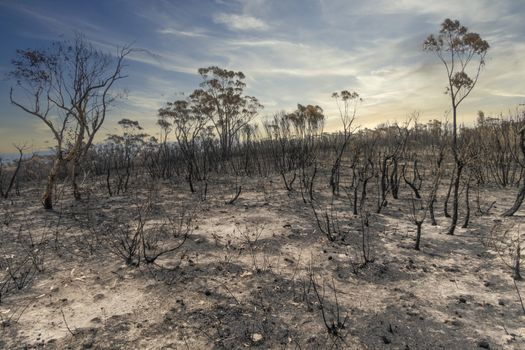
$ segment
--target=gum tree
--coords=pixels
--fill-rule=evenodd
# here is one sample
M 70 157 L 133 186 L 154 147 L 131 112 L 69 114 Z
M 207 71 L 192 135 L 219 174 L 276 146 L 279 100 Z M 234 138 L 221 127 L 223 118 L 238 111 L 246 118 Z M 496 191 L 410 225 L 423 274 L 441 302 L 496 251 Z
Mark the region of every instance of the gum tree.
M 199 163 L 199 154 L 200 145 L 202 145 L 208 130 L 207 124 L 208 120 L 207 116 L 200 111 L 199 99 L 199 95 L 196 96 L 192 94 L 187 100 L 179 100 L 172 102 L 168 102 L 165 107 L 159 109 L 158 113 L 161 121 L 169 118 L 173 126 L 175 136 L 185 163 L 187 174 L 186 178 L 190 187 L 192 193 L 196 192 L 194 186 L 194 182 L 204 179 L 203 168 Z
M 122 73 L 124 58 L 131 52 L 131 48 L 125 47 L 119 50 L 116 57 L 96 49 L 79 33 L 73 40 L 58 41 L 53 43 L 47 49 L 37 49 L 17 50 L 16 58 L 12 60 L 13 68 L 9 75 L 15 81 L 15 85 L 10 92 L 11 103 L 44 123 L 51 133 L 55 142 L 53 163 L 47 178 L 47 183 L 42 198 L 44 209 L 53 209 L 53 190 L 59 171 L 65 165 L 73 161 L 73 180 L 76 167 L 82 157 L 86 154 L 105 119 L 108 109 L 120 95 L 110 94 L 115 82 L 125 77 Z M 80 197 L 74 180 L 75 197 Z
M 336 158 L 332 166 L 330 180 L 330 184 L 333 195 L 339 195 L 339 188 L 341 164 L 344 153 L 349 143 L 350 138 L 353 133 L 352 125 L 355 119 L 358 105 L 362 100 L 358 93 L 344 90 L 339 93 L 335 91 L 332 95 L 336 102 L 339 111 L 340 117 L 343 127 L 342 139 L 340 142 L 336 142 L 335 146 Z
M 460 153 L 457 137 L 457 111 L 458 107 L 472 91 L 478 80 L 482 68 L 485 64 L 485 57 L 490 46 L 487 41 L 483 40 L 479 34 L 470 31 L 457 20 L 446 19 L 441 25 L 441 29 L 437 35 L 432 34 L 428 36 L 424 43 L 424 51 L 435 53 L 446 69 L 448 84 L 445 92 L 450 95 L 453 119 L 452 132 L 452 150 L 456 166 L 453 184 L 453 205 L 452 222 L 447 234 L 453 235 L 458 219 L 458 199 L 461 176 L 465 161 Z
M 197 71 L 201 76 L 203 80 L 200 85 L 200 89 L 195 90 L 192 95 L 195 103 L 198 107 L 200 113 L 208 118 L 212 124 L 219 139 L 221 151 L 221 155 L 223 159 L 229 159 L 235 139 L 242 128 L 249 124 L 256 115 L 262 106 L 255 97 L 245 95 L 244 92 L 246 85 L 244 81 L 245 77 L 243 73 L 220 68 L 215 66 L 205 68 L 201 68 Z

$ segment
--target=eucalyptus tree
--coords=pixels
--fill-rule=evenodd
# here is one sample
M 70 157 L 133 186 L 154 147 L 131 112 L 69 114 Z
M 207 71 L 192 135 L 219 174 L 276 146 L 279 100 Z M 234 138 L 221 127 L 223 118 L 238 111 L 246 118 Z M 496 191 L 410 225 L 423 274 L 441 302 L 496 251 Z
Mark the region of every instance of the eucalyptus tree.
M 200 85 L 200 89 L 195 90 L 192 95 L 195 102 L 199 109 L 199 113 L 208 118 L 218 136 L 221 152 L 222 159 L 229 159 L 236 138 L 241 129 L 251 122 L 261 108 L 263 107 L 255 97 L 245 95 L 244 92 L 246 85 L 244 81 L 245 77 L 243 73 L 220 68 L 215 66 L 205 68 L 200 68 L 198 71 L 203 80 Z
M 285 187 L 288 192 L 293 192 L 293 185 L 297 176 L 297 158 L 294 145 L 292 138 L 292 134 L 291 123 L 287 114 L 283 111 L 273 114 L 273 118 L 264 122 L 263 124 L 271 149 L 271 158 L 276 171 L 281 175 Z
M 325 118 L 322 107 L 315 105 L 305 105 L 298 104 L 296 111 L 286 115 L 295 134 L 295 142 L 297 146 L 297 154 L 296 152 L 298 170 L 299 170 L 301 194 L 304 202 L 308 202 L 304 194 L 308 194 L 309 200 L 313 202 L 313 186 L 317 170 L 317 159 L 319 155 L 319 139 L 323 132 Z
M 118 50 L 116 57 L 97 49 L 79 34 L 72 40 L 57 41 L 44 49 L 17 50 L 16 58 L 12 60 L 13 68 L 9 75 L 16 83 L 10 92 L 10 101 L 20 109 L 42 121 L 51 133 L 55 142 L 53 164 L 49 172 L 42 202 L 45 209 L 53 209 L 53 189 L 59 172 L 65 164 L 72 161 L 78 162 L 81 157 L 86 154 L 105 119 L 108 109 L 120 95 L 111 93 L 116 82 L 123 78 L 124 58 L 133 51 L 129 46 Z M 75 185 L 73 186 L 78 197 L 78 192 Z
M 201 166 L 199 162 L 198 152 L 202 145 L 202 140 L 208 129 L 208 118 L 202 109 L 207 107 L 200 105 L 201 92 L 196 92 L 186 99 L 169 102 L 162 108 L 158 112 L 160 120 L 171 119 L 174 134 L 180 150 L 183 156 L 187 172 L 186 176 L 191 192 L 195 192 L 194 184 L 195 180 L 202 180 L 204 176 L 203 171 L 206 166 L 205 164 Z
M 341 142 L 335 144 L 336 157 L 331 169 L 330 184 L 333 195 L 339 195 L 340 172 L 342 159 L 345 151 L 348 145 L 353 132 L 352 125 L 355 119 L 358 105 L 362 100 L 358 93 L 344 90 L 339 93 L 335 91 L 332 95 L 336 102 L 343 128 L 342 138 Z
M 424 50 L 435 54 L 443 64 L 446 70 L 448 83 L 446 89 L 446 93 L 450 96 L 453 118 L 452 123 L 452 150 L 456 164 L 453 185 L 453 204 L 452 223 L 447 233 L 453 235 L 458 219 L 458 202 L 460 182 L 462 171 L 464 167 L 464 160 L 460 157 L 457 138 L 457 110 L 459 105 L 470 95 L 478 80 L 482 69 L 485 64 L 485 59 L 489 46 L 488 42 L 482 39 L 478 33 L 471 32 L 457 20 L 446 19 L 441 25 L 441 30 L 437 36 L 432 34 L 428 36 L 424 43 Z
M 109 134 L 107 140 L 110 144 L 110 157 L 107 170 L 107 186 L 109 195 L 117 194 L 128 191 L 130 178 L 135 165 L 136 158 L 142 150 L 145 140 L 149 135 L 144 132 L 138 121 L 123 118 L 118 123 L 121 129 L 121 134 Z M 113 166 L 116 177 L 116 191 L 112 191 L 110 181 L 111 166 Z

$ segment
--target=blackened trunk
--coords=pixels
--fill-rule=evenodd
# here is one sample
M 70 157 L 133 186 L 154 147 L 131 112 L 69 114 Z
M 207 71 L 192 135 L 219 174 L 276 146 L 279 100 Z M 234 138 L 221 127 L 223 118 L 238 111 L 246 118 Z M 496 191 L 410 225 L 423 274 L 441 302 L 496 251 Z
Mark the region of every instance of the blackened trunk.
M 54 161 L 53 165 L 48 176 L 45 191 L 42 198 L 42 202 L 44 209 L 49 210 L 53 210 L 53 191 L 58 173 L 59 172 L 63 162 L 62 159 L 57 157 Z
M 447 194 L 445 198 L 444 205 L 444 213 L 445 217 L 450 218 L 451 216 L 448 211 L 448 205 L 453 186 L 454 181 L 454 177 L 457 169 L 455 167 L 450 181 L 450 183 L 448 189 Z
M 416 240 L 414 249 L 419 251 L 420 249 L 421 233 L 422 221 L 417 221 L 416 224 L 417 229 L 416 236 Z
M 462 228 L 467 228 L 469 224 L 470 216 L 470 203 L 469 198 L 470 186 L 470 182 L 468 182 L 467 185 L 465 195 L 465 199 L 466 211 L 465 220 L 463 225 Z
M 456 172 L 453 185 L 453 205 L 452 220 L 451 225 L 447 233 L 449 235 L 454 235 L 454 234 L 458 220 L 459 202 L 459 192 L 460 182 L 463 166 L 462 162 L 457 161 Z
M 434 208 L 434 204 L 436 201 L 436 199 L 434 198 L 430 201 L 429 208 L 429 213 L 431 220 L 431 225 L 433 226 L 437 226 L 437 222 L 435 218 Z

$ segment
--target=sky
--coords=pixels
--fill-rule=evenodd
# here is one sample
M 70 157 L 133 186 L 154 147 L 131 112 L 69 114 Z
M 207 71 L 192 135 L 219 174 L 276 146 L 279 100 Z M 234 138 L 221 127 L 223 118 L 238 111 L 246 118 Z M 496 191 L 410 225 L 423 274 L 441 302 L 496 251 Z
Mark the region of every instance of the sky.
M 435 56 L 422 50 L 422 43 L 429 33 L 437 33 L 444 18 L 457 19 L 488 42 L 491 46 L 478 85 L 459 108 L 459 122 L 472 123 L 480 109 L 490 116 L 507 115 L 525 102 L 525 0 L 448 0 L 434 1 L 412 0 L 164 0 L 95 0 L 87 1 L 65 0 L 0 0 L 0 153 L 14 152 L 13 143 L 26 144 L 34 150 L 46 149 L 53 145 L 50 133 L 40 121 L 11 105 L 8 92 L 15 82 L 5 79 L 17 49 L 46 48 L 52 41 L 70 39 L 79 31 L 97 47 L 114 54 L 117 47 L 130 44 L 137 50 L 127 58 L 125 71 L 128 76 L 115 87 L 127 92 L 127 97 L 112 108 L 103 128 L 99 131 L 99 140 L 118 131 L 117 121 L 123 118 L 138 120 L 151 135 L 157 135 L 157 110 L 167 102 L 182 98 L 182 93 L 191 93 L 199 84 L 198 68 L 214 65 L 244 73 L 246 77 L 246 94 L 257 97 L 265 107 L 257 116 L 262 120 L 281 110 L 293 111 L 298 103 L 319 105 L 324 109 L 327 120 L 325 130 L 334 132 L 340 125 L 336 103 L 331 97 L 332 92 L 344 90 L 355 91 L 364 99 L 358 110 L 357 125 L 371 127 L 384 122 L 401 122 L 417 112 L 421 122 L 444 118 L 450 111 L 449 97 L 443 93 L 447 82 L 444 67 Z

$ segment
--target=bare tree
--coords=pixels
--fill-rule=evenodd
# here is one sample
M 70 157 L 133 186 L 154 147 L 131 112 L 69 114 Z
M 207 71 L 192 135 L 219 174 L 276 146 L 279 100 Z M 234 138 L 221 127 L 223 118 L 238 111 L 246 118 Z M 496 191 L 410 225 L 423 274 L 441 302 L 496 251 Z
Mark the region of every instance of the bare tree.
M 286 113 L 283 111 L 274 115 L 272 120 L 267 121 L 263 123 L 271 148 L 271 156 L 276 170 L 281 176 L 288 192 L 293 192 L 293 184 L 297 177 L 297 162 L 295 142 L 292 138 L 291 122 Z
M 377 178 L 379 185 L 377 209 L 377 213 L 381 212 L 382 208 L 386 207 L 388 203 L 387 196 L 390 191 L 394 199 L 398 199 L 399 184 L 400 178 L 398 168 L 399 160 L 405 151 L 408 138 L 410 134 L 409 125 L 411 120 L 409 119 L 402 127 L 395 123 L 393 125 L 377 127 L 376 131 L 381 139 L 383 145 L 377 153 L 377 170 L 381 173 Z
M 422 188 L 423 184 L 423 179 L 419 174 L 417 168 L 417 159 L 414 159 L 413 164 L 413 175 L 411 179 L 405 176 L 405 166 L 403 166 L 403 177 L 405 182 L 412 190 L 413 194 L 410 199 L 411 201 L 411 209 L 409 217 L 411 222 L 416 226 L 416 239 L 414 249 L 416 250 L 420 250 L 420 246 L 422 230 L 422 226 L 429 212 L 433 215 L 434 214 L 430 211 L 435 200 L 441 177 L 442 169 L 439 163 L 435 170 L 431 185 L 429 188 Z M 423 193 L 428 191 L 428 195 Z
M 483 243 L 489 248 L 494 249 L 504 264 L 508 266 L 512 271 L 513 279 L 516 280 L 522 280 L 521 271 L 521 259 L 524 240 L 521 235 L 520 230 L 520 226 L 514 222 L 498 221 L 493 227 Z
M 122 73 L 124 59 L 131 51 L 130 46 L 119 49 L 116 58 L 95 48 L 81 34 L 77 34 L 74 40 L 54 42 L 48 49 L 17 50 L 17 56 L 12 62 L 14 68 L 9 75 L 16 83 L 16 88 L 11 88 L 10 99 L 12 103 L 27 113 L 41 120 L 51 132 L 55 141 L 53 165 L 48 175 L 47 182 L 42 200 L 45 209 L 53 209 L 53 189 L 60 169 L 71 160 L 77 163 L 88 150 L 104 121 L 109 107 L 120 96 L 109 93 L 116 82 L 125 77 Z M 78 197 L 78 190 L 74 184 L 75 191 Z
M 174 132 L 179 148 L 183 155 L 187 172 L 186 177 L 192 193 L 196 191 L 194 187 L 195 180 L 201 181 L 204 178 L 203 169 L 199 164 L 199 159 L 198 154 L 207 130 L 208 117 L 202 113 L 199 103 L 199 92 L 197 95 L 193 94 L 186 100 L 180 100 L 173 102 L 168 102 L 167 105 L 159 110 L 159 114 L 160 118 L 170 118 L 173 124 Z
M 116 194 L 128 191 L 129 183 L 137 156 L 141 152 L 145 142 L 145 138 L 150 135 L 142 132 L 143 129 L 137 121 L 124 118 L 118 122 L 122 130 L 122 135 L 115 134 L 109 135 L 107 139 L 112 145 L 112 158 L 107 170 L 108 172 L 107 182 L 108 192 L 111 197 L 112 193 L 111 186 L 109 181 L 112 164 L 117 176 L 117 187 Z
M 318 148 L 319 138 L 322 134 L 324 126 L 324 116 L 322 108 L 316 105 L 309 105 L 305 106 L 298 104 L 296 111 L 287 115 L 295 132 L 294 139 L 297 147 L 296 158 L 299 174 L 301 195 L 304 203 L 313 200 L 313 186 L 317 170 L 317 160 L 319 151 Z
M 452 150 L 456 166 L 456 170 L 454 176 L 452 221 L 448 234 L 453 235 L 455 230 L 458 219 L 458 211 L 459 191 L 461 174 L 464 166 L 464 160 L 460 158 L 458 150 L 457 135 L 457 111 L 458 107 L 471 92 L 476 84 L 480 75 L 481 69 L 485 63 L 485 56 L 490 46 L 487 41 L 483 40 L 478 33 L 471 32 L 457 20 L 446 19 L 441 25 L 441 29 L 437 37 L 432 34 L 428 36 L 424 43 L 424 50 L 435 53 L 445 67 L 447 73 L 448 85 L 445 92 L 450 95 L 453 117 L 453 128 Z M 469 72 L 470 63 L 477 59 L 473 71 Z
M 358 103 L 362 102 L 362 98 L 360 98 L 358 93 L 344 90 L 339 93 L 335 92 L 331 95 L 336 101 L 340 115 L 340 117 L 343 127 L 342 139 L 340 143 L 336 143 L 335 147 L 336 154 L 336 158 L 331 170 L 330 185 L 331 186 L 333 195 L 339 195 L 340 172 L 342 159 L 345 151 L 348 145 L 353 132 L 352 127 L 356 115 Z
M 520 187 L 517 194 L 516 198 L 512 207 L 507 210 L 503 213 L 503 216 L 512 216 L 521 206 L 525 197 L 525 177 L 522 175 Z M 520 165 L 522 169 L 525 169 L 525 125 L 519 131 L 519 146 L 521 153 L 521 158 L 516 153 L 515 157 L 517 161 Z M 525 120 L 525 112 L 523 118 Z
M 14 169 L 11 174 L 10 179 L 7 184 L 4 191 L 4 170 L 2 166 L 2 160 L 0 157 L 0 194 L 3 198 L 7 199 L 14 185 L 21 167 L 23 161 L 24 155 L 25 146 L 14 145 L 18 152 L 19 156 L 14 167 Z

